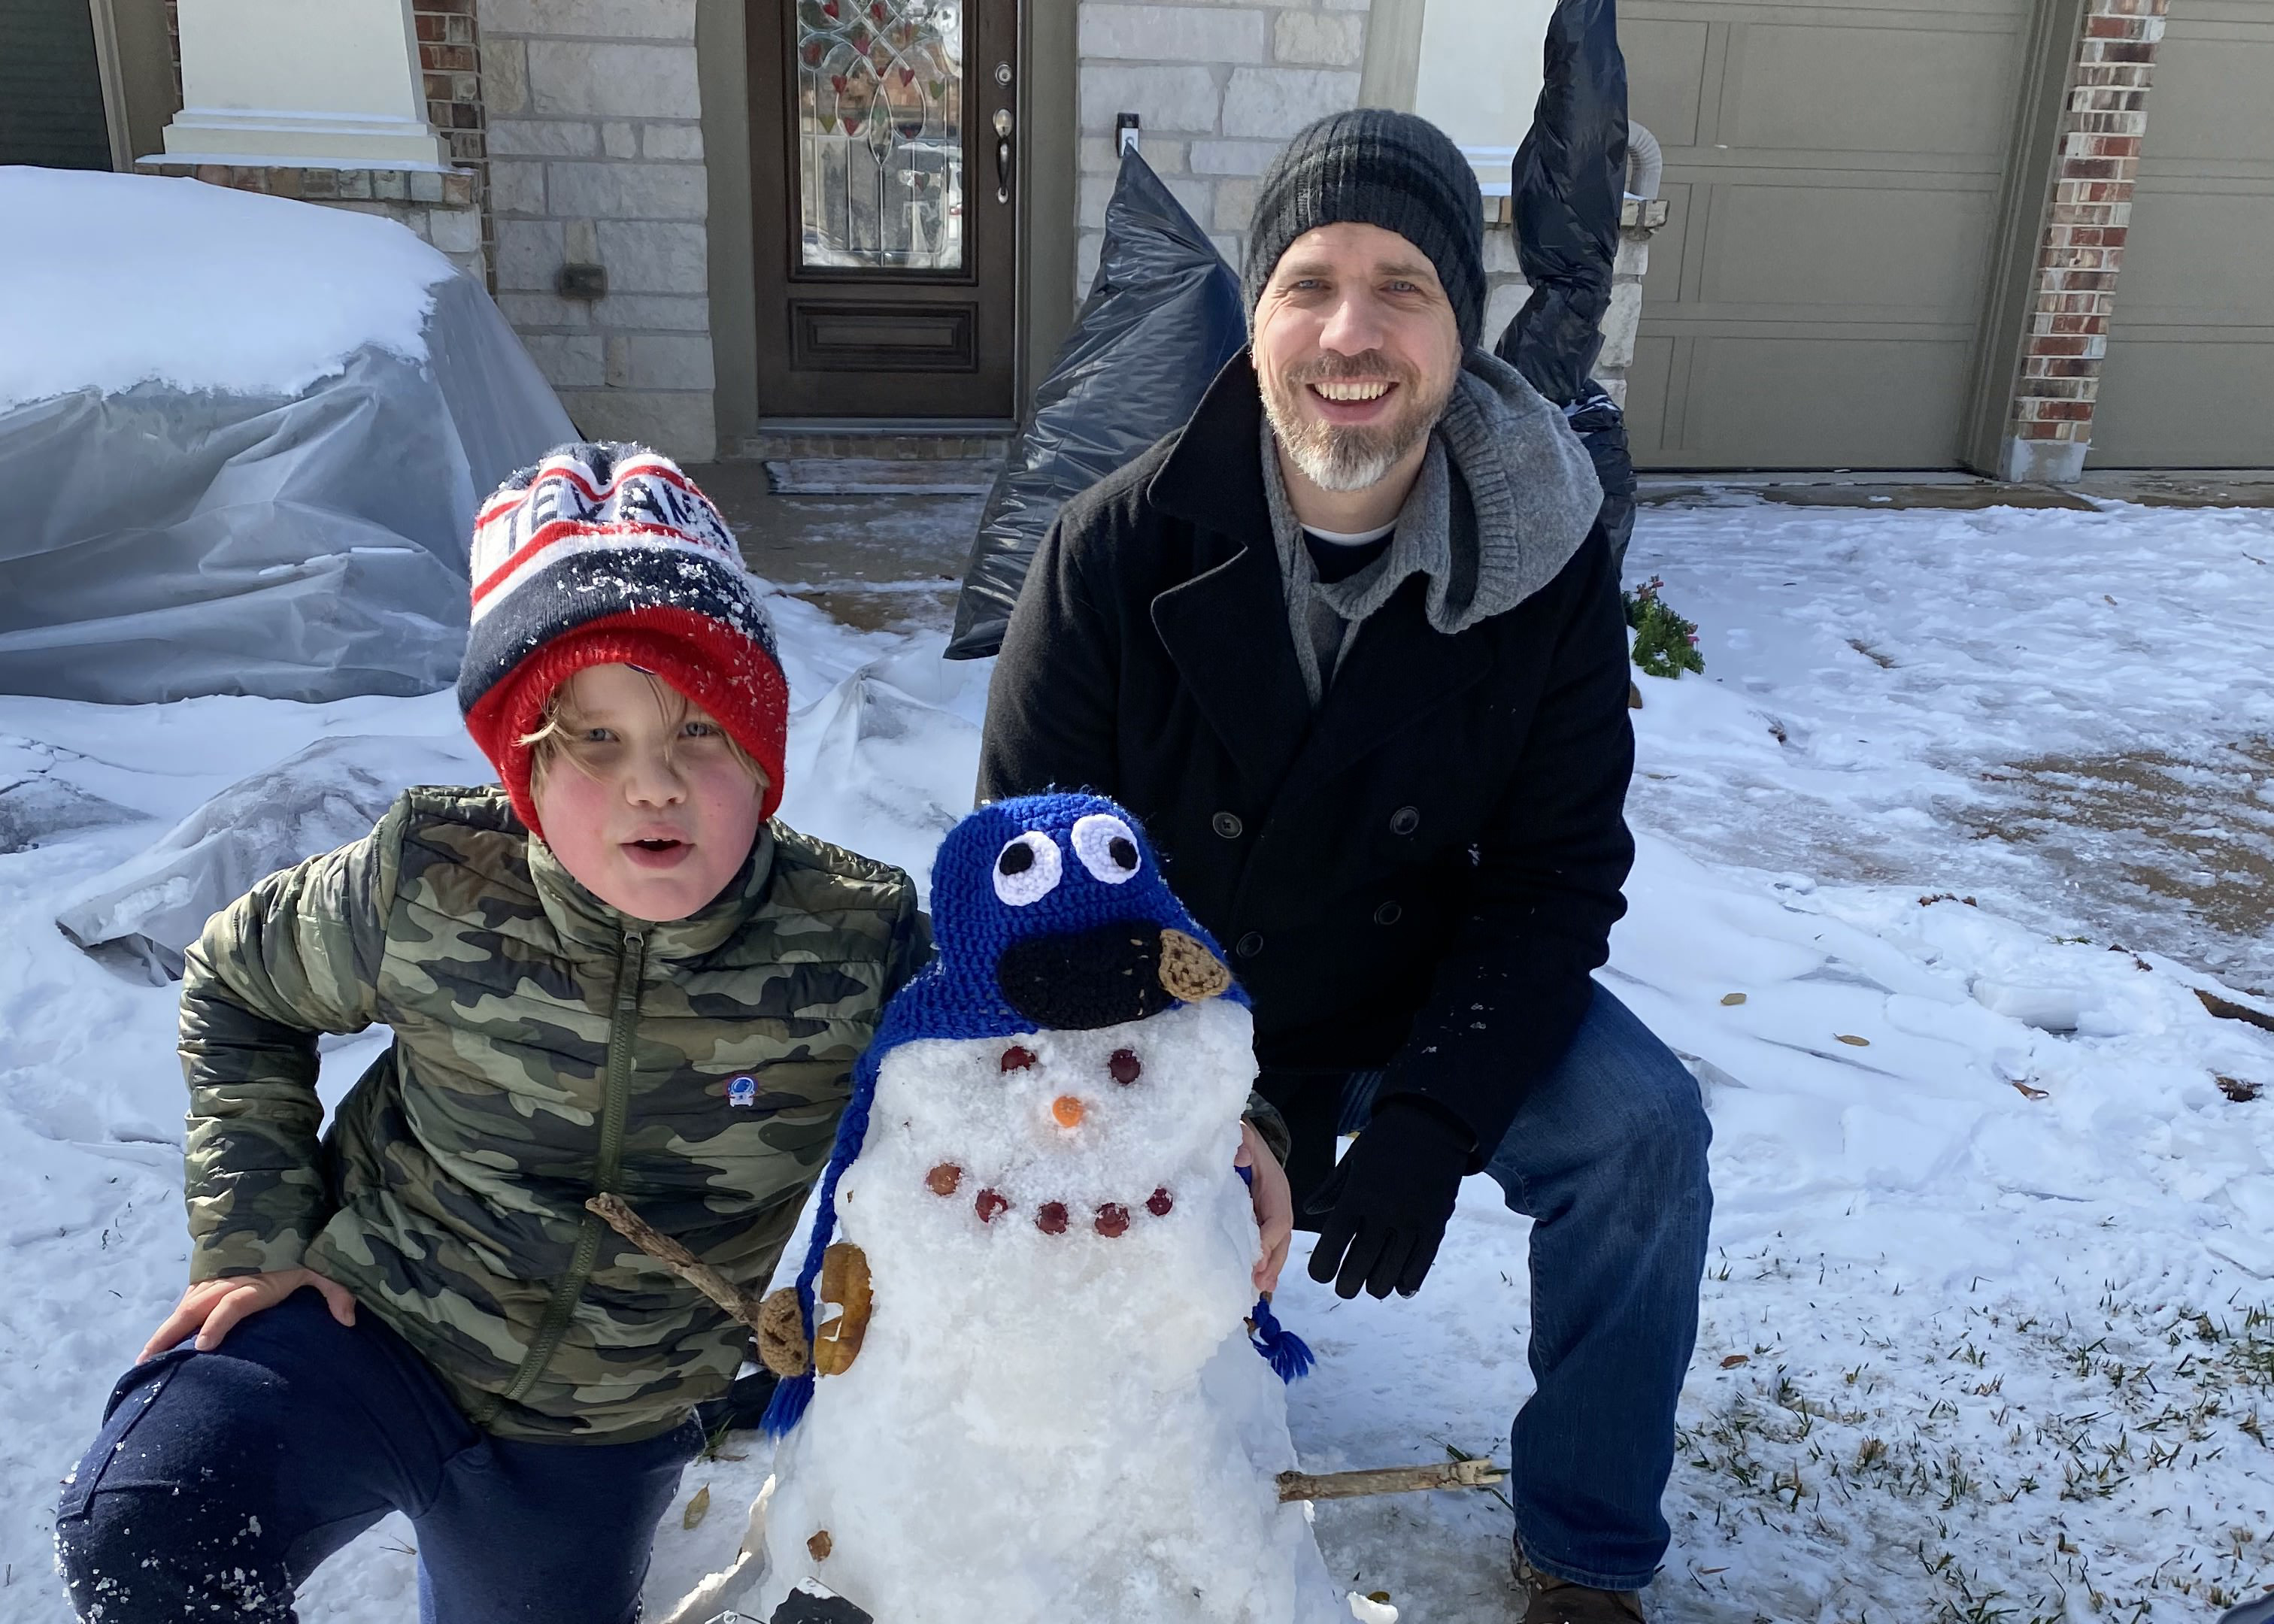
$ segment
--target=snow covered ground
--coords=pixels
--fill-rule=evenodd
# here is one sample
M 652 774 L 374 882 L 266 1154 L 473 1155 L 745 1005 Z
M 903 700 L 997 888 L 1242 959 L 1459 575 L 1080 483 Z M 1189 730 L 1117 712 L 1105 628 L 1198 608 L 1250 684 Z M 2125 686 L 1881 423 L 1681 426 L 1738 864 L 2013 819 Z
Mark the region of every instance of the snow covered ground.
M 2274 1034 L 2209 1012 L 2195 988 L 2260 1010 L 2274 969 L 2251 910 L 2274 833 L 2274 514 L 2209 511 L 1827 513 L 1729 500 L 1645 512 L 1630 566 L 1705 626 L 1706 678 L 1642 681 L 1639 862 L 1606 981 L 1696 1066 L 1715 1124 L 1716 1242 L 1668 1510 L 1675 1542 L 1651 1600 L 1663 1620 L 2195 1620 L 2274 1582 Z M 0 860 L 0 1621 L 65 1618 L 49 1558 L 51 1504 L 111 1381 L 178 1289 L 183 1262 L 172 991 L 90 960 L 52 928 L 57 906 L 222 787 L 325 736 L 453 734 L 448 696 L 309 706 L 215 699 L 132 710 L 0 698 L 0 810 L 94 794 L 135 815 Z M 1323 1357 L 1292 1395 L 1295 1439 L 1314 1470 L 1506 1453 L 1506 1421 L 1525 1391 L 1525 1228 L 1475 1180 L 1419 1298 L 1342 1304 L 1293 1268 L 1279 1308 Z M 920 870 L 939 831 L 968 803 L 986 672 L 938 662 L 939 635 L 853 632 L 787 598 L 779 603 L 796 700 L 788 819 Z M 1505 1509 L 1480 1493 L 1321 1506 L 1318 1526 L 1337 1579 L 1390 1595 L 1411 1624 L 1508 1620 Z M 732 1554 L 767 1450 L 739 1433 L 689 1471 L 681 1499 L 710 1492 L 698 1527 L 666 1518 L 650 1593 L 662 1605 Z M 410 1530 L 391 1519 L 311 1582 L 304 1616 L 372 1624 L 415 1615 Z M 2140 798 L 2212 809 L 2195 825 L 2072 789 L 2076 764 L 2154 760 Z M 373 1052 L 369 1036 L 329 1055 L 328 1085 L 343 1087 Z

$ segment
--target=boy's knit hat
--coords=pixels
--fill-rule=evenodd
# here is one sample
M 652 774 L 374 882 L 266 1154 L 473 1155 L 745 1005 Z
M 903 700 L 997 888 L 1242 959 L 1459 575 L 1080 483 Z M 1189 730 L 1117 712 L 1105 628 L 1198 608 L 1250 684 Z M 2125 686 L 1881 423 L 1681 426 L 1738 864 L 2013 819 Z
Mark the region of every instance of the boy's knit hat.
M 1464 350 L 1480 342 L 1486 294 L 1482 254 L 1482 199 L 1474 170 L 1450 137 L 1419 116 L 1380 109 L 1359 109 L 1323 117 L 1297 133 L 1262 177 L 1247 240 L 1241 291 L 1250 323 L 1269 280 L 1291 244 L 1311 229 L 1344 222 L 1374 225 L 1406 237 L 1428 258 L 1452 306 Z
M 771 817 L 781 797 L 788 689 L 757 581 L 746 568 L 733 535 L 715 507 L 671 460 L 633 444 L 565 445 L 507 481 L 481 509 L 471 538 L 471 625 L 457 694 L 470 733 L 496 769 L 517 813 L 532 831 L 542 834 L 530 791 L 531 750 L 520 741 L 538 728 L 547 699 L 580 669 L 619 662 L 651 673 L 713 716 L 766 773 L 761 816 Z

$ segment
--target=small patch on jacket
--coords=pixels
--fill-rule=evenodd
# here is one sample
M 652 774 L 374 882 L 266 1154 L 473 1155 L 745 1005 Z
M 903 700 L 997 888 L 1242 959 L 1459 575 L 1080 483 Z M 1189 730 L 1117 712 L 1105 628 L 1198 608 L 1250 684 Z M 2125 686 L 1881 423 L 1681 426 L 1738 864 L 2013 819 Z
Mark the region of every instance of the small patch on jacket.
M 755 1079 L 748 1074 L 733 1078 L 728 1086 L 727 1099 L 730 1107 L 749 1109 L 756 1107 L 757 1094 L 757 1086 Z

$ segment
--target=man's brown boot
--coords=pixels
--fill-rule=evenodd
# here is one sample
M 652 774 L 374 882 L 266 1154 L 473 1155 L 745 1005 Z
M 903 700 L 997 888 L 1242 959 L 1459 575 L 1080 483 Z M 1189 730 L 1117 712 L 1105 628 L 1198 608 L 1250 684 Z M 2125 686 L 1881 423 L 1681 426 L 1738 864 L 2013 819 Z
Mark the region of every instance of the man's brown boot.
M 1511 1556 L 1511 1575 L 1518 1589 L 1529 1594 L 1529 1603 L 1522 1624 L 1647 1624 L 1638 1592 L 1615 1592 L 1593 1589 L 1548 1575 L 1529 1566 L 1518 1548 Z

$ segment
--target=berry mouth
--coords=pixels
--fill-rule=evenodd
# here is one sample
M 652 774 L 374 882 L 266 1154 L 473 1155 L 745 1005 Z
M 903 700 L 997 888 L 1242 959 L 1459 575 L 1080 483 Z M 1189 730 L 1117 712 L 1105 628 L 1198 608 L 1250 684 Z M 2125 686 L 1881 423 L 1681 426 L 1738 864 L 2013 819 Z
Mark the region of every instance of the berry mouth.
M 1137 1213 L 1164 1219 L 1174 1209 L 1174 1196 L 1166 1187 L 1157 1187 L 1145 1200 L 1128 1205 L 1108 1201 L 1091 1207 L 1055 1200 L 1043 1202 L 1033 1210 L 1034 1226 L 1046 1235 L 1063 1235 L 1077 1222 L 1106 1238 L 1115 1238 L 1127 1232 Z M 944 1162 L 931 1169 L 925 1178 L 926 1186 L 934 1195 L 946 1199 L 958 1195 L 966 1182 L 962 1168 Z M 983 1224 L 992 1224 L 997 1219 L 1015 1210 L 1015 1204 L 990 1187 L 978 1190 L 971 1208 Z

